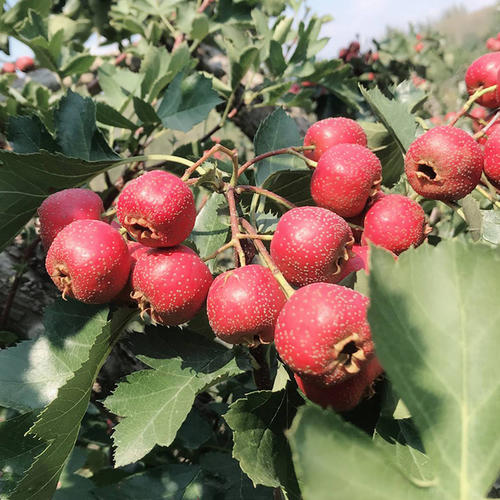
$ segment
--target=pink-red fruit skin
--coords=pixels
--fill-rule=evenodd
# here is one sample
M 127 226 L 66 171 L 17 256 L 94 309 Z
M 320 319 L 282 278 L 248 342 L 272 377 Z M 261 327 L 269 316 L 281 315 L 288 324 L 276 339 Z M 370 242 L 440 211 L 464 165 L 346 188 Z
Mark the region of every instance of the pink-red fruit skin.
M 271 255 L 279 269 L 290 284 L 300 286 L 316 282 L 337 282 L 339 273 L 350 255 L 350 249 L 354 241 L 351 230 L 346 222 L 338 215 L 326 209 L 318 207 L 297 207 L 284 214 L 279 221 L 271 243 Z
M 273 340 L 275 324 L 279 313 L 286 301 L 286 297 L 269 269 L 260 265 L 250 265 L 225 272 L 215 279 L 209 290 L 207 300 L 207 312 L 210 325 L 217 337 L 231 344 L 258 344 L 259 342 L 268 343 Z
M 43 246 L 47 250 L 56 236 L 62 229 L 75 220 L 85 219 L 100 220 L 101 214 L 104 210 L 103 204 L 101 198 L 95 193 L 88 189 L 73 188 L 60 191 L 48 196 L 42 203 L 38 209 L 38 214 L 40 222 L 40 235 Z
M 364 231 L 362 239 L 364 244 L 370 242 L 389 250 L 397 255 L 411 247 L 418 247 L 424 240 L 427 233 L 427 224 L 425 214 L 421 206 L 416 202 L 407 197 L 397 194 L 389 194 L 373 204 L 367 212 L 364 221 Z
M 484 152 L 484 172 L 489 181 L 498 189 L 500 189 L 500 129 L 496 129 L 491 135 L 486 142 Z
M 33 58 L 29 56 L 21 56 L 16 60 L 15 64 L 17 68 L 18 69 L 23 72 L 25 72 L 33 70 L 35 66 L 35 62 Z
M 497 84 L 497 76 L 500 69 L 500 52 L 491 52 L 481 56 L 471 63 L 466 72 L 465 77 L 467 92 L 471 95 L 481 88 L 486 88 Z M 479 104 L 489 108 L 495 108 L 500 106 L 500 102 L 496 90 L 485 94 L 475 101 Z
M 339 412 L 343 412 L 351 410 L 357 406 L 363 398 L 370 395 L 371 388 L 374 380 L 384 372 L 378 361 L 374 356 L 363 367 L 359 373 L 344 381 L 329 387 L 323 387 L 302 379 L 296 374 L 295 379 L 301 391 L 306 395 L 308 399 L 325 408 L 330 408 Z
M 382 177 L 382 168 L 379 159 L 368 149 L 358 144 L 340 144 L 330 148 L 322 154 L 314 171 L 311 181 L 311 194 L 316 205 L 333 211 L 342 217 L 354 217 L 362 212 L 369 198 L 379 190 Z
M 446 126 L 432 128 L 415 140 L 408 150 L 405 160 L 405 170 L 409 183 L 417 193 L 427 198 L 445 201 L 453 201 L 463 198 L 473 190 L 479 182 L 483 167 L 483 155 L 481 147 L 469 134 L 458 128 Z
M 151 247 L 172 247 L 177 245 L 187 238 L 194 226 L 196 215 L 194 198 L 191 191 L 181 179 L 165 171 L 156 170 L 147 173 L 128 183 L 120 194 L 117 201 L 117 217 L 120 222 L 135 239 L 142 244 Z
M 50 247 L 46 259 L 46 268 L 53 281 L 63 294 L 63 298 L 69 296 L 86 303 L 100 304 L 108 302 L 116 296 L 124 286 L 129 276 L 130 262 L 129 252 L 126 244 L 119 232 L 104 222 L 95 220 L 76 220 L 61 230 L 55 238 Z
M 193 318 L 204 302 L 213 279 L 207 266 L 194 251 L 187 247 L 180 245 L 175 247 L 159 249 L 150 249 L 138 257 L 132 275 L 133 298 L 137 301 L 142 313 L 148 313 L 154 322 L 168 326 L 179 325 Z
M 139 257 L 148 251 L 150 248 L 143 245 L 139 243 L 132 241 L 126 241 L 130 257 L 130 270 L 128 279 L 124 287 L 120 292 L 115 298 L 115 302 L 126 305 L 134 304 L 135 303 L 131 296 L 132 291 L 133 293 L 132 284 L 132 276 L 135 265 Z M 112 222 L 111 226 L 114 227 Z
M 311 160 L 318 161 L 323 153 L 329 148 L 338 144 L 351 143 L 367 147 L 367 138 L 365 133 L 361 126 L 353 120 L 342 117 L 328 118 L 314 123 L 307 131 L 304 140 L 304 146 L 309 146 L 314 145 L 315 149 L 311 151 L 305 151 L 305 155 Z
M 354 376 L 374 354 L 374 347 L 366 315 L 369 299 L 358 292 L 339 285 L 323 283 L 315 283 L 297 290 L 289 299 L 280 312 L 275 331 L 275 345 L 281 358 L 293 371 L 306 381 L 324 386 L 330 386 Z

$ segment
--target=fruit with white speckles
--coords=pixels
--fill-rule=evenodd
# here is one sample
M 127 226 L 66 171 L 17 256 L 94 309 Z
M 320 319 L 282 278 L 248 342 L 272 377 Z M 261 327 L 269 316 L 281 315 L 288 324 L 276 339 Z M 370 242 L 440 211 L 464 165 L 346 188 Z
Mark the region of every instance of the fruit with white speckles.
M 471 95 L 481 88 L 486 88 L 497 84 L 498 73 L 500 69 L 500 52 L 492 52 L 483 55 L 473 61 L 466 71 L 465 80 L 468 94 Z M 500 106 L 500 100 L 496 90 L 485 94 L 476 100 L 477 103 L 489 108 L 495 108 Z
M 367 146 L 367 138 L 363 129 L 358 123 L 351 119 L 342 117 L 336 117 L 321 120 L 313 124 L 307 131 L 304 140 L 304 146 L 309 146 L 314 145 L 315 149 L 311 151 L 305 151 L 305 155 L 314 161 L 318 161 L 324 152 L 331 147 L 336 145 L 345 143 L 358 144 L 365 147 Z
M 58 233 L 49 249 L 46 259 L 46 269 L 56 286 L 62 291 L 63 297 L 72 297 L 82 302 L 96 304 L 108 302 L 116 296 L 124 286 L 129 276 L 130 262 L 129 252 L 126 244 L 119 232 L 104 222 L 95 220 L 76 220 L 67 226 Z
M 131 241 L 126 241 L 129 252 L 130 258 L 130 268 L 129 277 L 126 284 L 120 292 L 115 298 L 115 302 L 122 304 L 133 304 L 134 302 L 131 296 L 132 290 L 132 274 L 136 263 L 139 257 L 148 251 L 150 248 L 137 242 Z
M 274 329 L 277 317 L 286 300 L 285 295 L 269 268 L 259 265 L 249 265 L 225 272 L 216 278 L 210 288 L 207 299 L 207 310 L 209 323 L 217 337 L 231 344 L 239 344 L 244 343 L 250 345 L 273 342 L 274 334 Z
M 364 221 L 363 244 L 371 242 L 393 252 L 397 255 L 411 247 L 417 247 L 423 242 L 429 231 L 424 210 L 418 203 L 405 196 L 397 194 L 391 194 L 385 196 L 371 206 L 367 212 Z
M 414 141 L 408 150 L 405 160 L 405 170 L 409 183 L 417 193 L 427 198 L 445 201 L 454 201 L 462 198 L 471 192 L 479 182 L 483 167 L 483 154 L 480 146 L 469 134 L 460 129 L 449 126 L 443 126 L 431 129 Z
M 370 396 L 373 391 L 372 387 L 374 380 L 383 373 L 383 369 L 376 358 L 374 357 L 366 363 L 358 373 L 349 379 L 329 387 L 325 387 L 306 381 L 295 375 L 295 379 L 301 391 L 312 401 L 324 408 L 331 408 L 336 411 L 343 412 L 351 410 L 357 406 L 364 398 Z
M 351 230 L 346 222 L 338 215 L 326 209 L 318 207 L 298 207 L 289 211 L 282 216 L 277 225 L 270 247 L 271 255 L 277 266 L 288 282 L 295 286 L 301 286 L 316 282 L 336 282 L 343 266 L 350 256 L 350 249 L 354 241 Z
M 40 234 L 43 246 L 47 250 L 56 236 L 62 229 L 75 220 L 87 219 L 100 220 L 101 214 L 104 210 L 101 198 L 95 193 L 88 189 L 74 188 L 60 191 L 48 196 L 42 203 L 38 209 L 38 213 L 40 224 Z
M 362 212 L 368 200 L 379 191 L 382 178 L 382 166 L 377 156 L 368 149 L 358 144 L 339 144 L 328 149 L 321 157 L 311 179 L 311 194 L 314 201 L 318 206 L 331 210 L 342 217 L 354 217 Z
M 497 188 L 500 189 L 500 128 L 494 131 L 489 137 L 486 143 L 484 151 L 484 172 L 489 181 Z
M 280 312 L 275 331 L 275 345 L 282 360 L 305 381 L 321 385 L 327 387 L 352 377 L 361 370 L 363 365 L 374 356 L 374 347 L 366 315 L 369 299 L 358 292 L 339 285 L 324 283 L 315 283 L 297 290 L 290 298 Z
M 120 222 L 135 239 L 142 244 L 151 247 L 172 247 L 180 243 L 187 238 L 194 226 L 196 215 L 196 210 L 193 194 L 183 181 L 174 175 L 164 171 L 156 170 L 147 173 L 128 183 L 120 194 L 117 201 L 117 216 Z
M 132 274 L 133 299 L 137 301 L 142 313 L 148 313 L 153 321 L 168 326 L 179 325 L 193 318 L 204 302 L 213 279 L 207 266 L 194 251 L 187 247 L 180 245 L 172 248 L 156 249 L 150 249 L 139 257 Z

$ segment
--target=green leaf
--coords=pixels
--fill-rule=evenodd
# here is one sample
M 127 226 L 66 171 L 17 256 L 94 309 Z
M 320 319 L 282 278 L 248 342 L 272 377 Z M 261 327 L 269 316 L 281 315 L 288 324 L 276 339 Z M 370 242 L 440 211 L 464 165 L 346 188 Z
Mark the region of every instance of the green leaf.
M 408 110 L 407 105 L 395 100 L 391 100 L 384 96 L 378 87 L 368 90 L 360 86 L 361 92 L 374 113 L 384 125 L 393 138 L 396 140 L 403 154 L 407 151 L 411 143 L 415 140 L 417 128 L 416 122 Z
M 210 386 L 226 378 L 240 373 L 239 360 L 234 357 L 234 352 L 199 335 L 177 328 L 166 329 L 158 327 L 147 329 L 146 335 L 135 335 L 132 348 L 138 358 L 152 369 L 138 371 L 127 377 L 125 382 L 119 384 L 113 394 L 106 399 L 105 404 L 108 409 L 124 418 L 115 428 L 113 436 L 115 448 L 115 462 L 117 466 L 122 466 L 138 460 L 150 451 L 155 445 L 168 446 L 173 442 L 177 432 L 191 409 L 195 396 Z
M 15 346 L 0 351 L 0 405 L 25 411 L 44 407 L 56 397 L 57 391 L 87 359 L 90 349 L 106 323 L 108 310 L 100 306 L 88 305 L 72 300 L 66 302 L 60 299 L 47 308 L 44 315 L 45 333 L 36 340 L 25 341 Z
M 283 108 L 278 108 L 265 119 L 260 125 L 256 133 L 254 140 L 255 153 L 258 155 L 271 151 L 292 146 L 300 146 L 302 142 L 297 125 L 293 119 L 287 115 Z M 256 166 L 256 185 L 261 186 L 265 183 L 269 176 L 277 172 L 285 170 L 303 170 L 307 168 L 304 162 L 300 159 L 291 155 L 279 155 L 262 160 Z
M 197 409 L 193 407 L 180 428 L 177 433 L 176 438 L 181 444 L 185 448 L 192 450 L 196 450 L 209 440 L 214 435 L 211 423 L 207 419 L 203 417 Z
M 56 489 L 59 477 L 77 439 L 81 421 L 87 409 L 93 384 L 102 365 L 106 359 L 114 343 L 125 325 L 134 313 L 127 309 L 123 309 L 116 312 L 100 331 L 88 354 L 88 358 L 67 382 L 58 391 L 57 396 L 42 412 L 28 433 L 42 440 L 48 444 L 47 448 L 38 456 L 27 471 L 10 498 L 14 500 L 26 500 L 44 498 L 51 498 Z
M 96 125 L 96 115 L 95 104 L 93 100 L 89 98 L 84 98 L 68 89 L 67 95 L 62 98 L 55 114 L 57 136 L 57 140 L 63 153 L 68 156 L 90 161 L 116 160 L 118 157 L 108 145 Z
M 404 156 L 396 140 L 390 134 L 382 123 L 366 122 L 360 122 L 367 136 L 368 142 L 368 148 L 372 150 L 378 157 L 382 165 L 382 182 L 384 186 L 391 187 L 397 183 L 404 171 Z
M 497 475 L 500 461 L 500 446 L 492 445 L 492 436 L 500 435 L 500 420 L 496 417 L 500 411 L 500 367 L 497 354 L 500 349 L 500 340 L 496 326 L 499 318 L 495 290 L 500 279 L 500 257 L 497 250 L 483 245 L 467 244 L 452 240 L 442 242 L 436 247 L 425 245 L 402 254 L 396 262 L 385 252 L 374 247 L 371 253 L 371 271 L 369 277 L 371 305 L 368 315 L 378 355 L 396 390 L 402 397 L 417 425 L 426 451 L 434 466 L 437 498 L 460 498 L 473 500 L 483 498 Z
M 134 130 L 138 127 L 137 126 L 112 107 L 106 104 L 101 102 L 96 102 L 96 119 L 101 123 L 112 126 L 117 127 Z
M 33 423 L 36 416 L 35 412 L 30 412 L 1 422 L 0 424 L 0 498 L 14 490 L 16 483 L 21 479 L 22 475 L 28 468 L 38 455 L 46 448 L 46 444 L 38 440 L 32 436 L 24 436 Z
M 500 245 L 500 212 L 496 210 L 481 210 L 482 216 L 482 238 L 486 241 L 495 245 Z
M 284 58 L 282 50 L 282 45 L 274 40 L 270 41 L 269 65 L 271 72 L 276 76 L 281 76 L 288 66 Z
M 369 436 L 356 427 L 344 421 L 341 417 L 330 410 L 323 410 L 314 405 L 306 405 L 299 409 L 289 434 L 289 438 L 296 470 L 304 500 L 331 500 L 333 495 L 336 500 L 364 500 L 368 498 L 375 500 L 385 500 L 389 498 L 410 500 L 425 499 L 430 500 L 429 489 L 424 487 L 413 487 L 412 483 L 404 477 L 404 473 L 393 463 L 391 454 L 387 453 L 385 448 L 372 441 Z
M 58 190 L 80 186 L 88 182 L 94 177 L 110 168 L 117 163 L 116 159 L 90 162 L 57 154 L 43 152 L 28 154 L 19 154 L 4 150 L 0 150 L 0 251 L 4 249 L 10 241 L 32 217 L 38 207 L 48 195 Z
M 138 96 L 140 93 L 141 85 L 144 78 L 144 73 L 135 73 L 127 69 L 117 67 L 108 63 L 103 63 L 98 70 L 98 77 L 99 83 L 103 91 L 107 103 L 118 110 L 123 111 L 122 107 L 131 99 L 131 96 Z
M 227 41 L 226 47 L 230 61 L 230 84 L 232 89 L 235 90 L 239 86 L 241 81 L 257 58 L 259 51 L 257 47 L 250 46 L 245 48 L 241 51 L 234 46 L 231 42 Z
M 38 116 L 34 115 L 32 116 L 16 116 L 10 117 L 8 125 L 8 137 L 13 149 L 16 153 L 35 153 L 42 149 L 50 152 L 54 152 L 58 150 L 58 145 L 42 123 Z
M 212 193 L 209 199 L 197 216 L 195 225 L 190 237 L 195 244 L 199 254 L 203 258 L 212 254 L 226 242 L 230 229 L 228 210 L 224 195 L 217 193 Z M 207 264 L 213 273 L 215 263 L 215 258 L 207 262 Z
M 241 469 L 250 477 L 254 484 L 260 484 L 271 487 L 281 487 L 285 488 L 290 499 L 300 499 L 300 492 L 292 463 L 290 450 L 284 432 L 290 425 L 296 411 L 296 407 L 303 402 L 296 390 L 285 390 L 275 392 L 269 391 L 251 392 L 231 405 L 229 411 L 223 416 L 233 431 L 233 439 L 234 443 L 233 456 L 239 461 Z
M 187 132 L 195 125 L 201 122 L 207 118 L 210 111 L 218 104 L 222 102 L 217 93 L 213 90 L 211 80 L 205 77 L 199 73 L 195 73 L 185 78 L 183 73 L 179 73 L 174 79 L 167 89 L 161 102 L 157 112 L 164 126 L 171 129 Z
M 308 170 L 284 171 L 283 170 L 273 174 L 265 180 L 264 187 L 283 197 L 289 201 L 299 206 L 305 206 L 314 205 L 310 191 L 310 183 L 312 172 Z M 276 207 L 278 205 L 272 200 L 266 199 L 266 208 Z
M 67 61 L 61 69 L 60 73 L 62 77 L 68 76 L 79 75 L 89 70 L 95 60 L 95 56 L 88 54 L 75 54 Z
M 75 446 L 67 462 L 64 467 L 59 480 L 57 490 L 51 500 L 65 500 L 69 498 L 73 500 L 87 500 L 93 497 L 92 492 L 94 488 L 94 484 L 90 479 L 77 474 L 75 472 L 84 467 L 88 457 L 88 450 L 84 448 Z
M 154 124 L 159 122 L 159 118 L 155 110 L 152 105 L 146 102 L 139 98 L 133 97 L 133 103 L 134 109 L 138 117 L 143 123 L 148 124 Z
M 170 464 L 142 473 L 134 474 L 112 485 L 96 489 L 94 493 L 99 500 L 142 500 L 146 498 L 153 500 L 195 500 L 203 498 L 203 485 L 199 479 L 200 473 L 200 467 L 196 465 L 180 464 Z
M 467 229 L 473 241 L 477 241 L 481 239 L 482 219 L 482 215 L 479 203 L 472 195 L 468 195 L 461 200 L 461 204 L 464 216 L 467 223 Z

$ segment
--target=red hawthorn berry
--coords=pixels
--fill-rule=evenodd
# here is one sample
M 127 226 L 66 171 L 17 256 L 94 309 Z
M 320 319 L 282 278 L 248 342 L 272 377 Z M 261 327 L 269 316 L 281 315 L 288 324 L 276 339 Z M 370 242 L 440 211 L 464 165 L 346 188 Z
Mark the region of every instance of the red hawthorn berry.
M 68 225 L 59 232 L 50 246 L 46 259 L 46 269 L 55 284 L 62 292 L 63 299 L 68 296 L 86 303 L 100 304 L 108 302 L 116 296 L 124 286 L 128 278 L 130 266 L 130 258 L 127 246 L 120 233 L 103 221 L 93 220 L 76 220 Z
M 130 267 L 129 276 L 127 282 L 115 299 L 116 302 L 122 304 L 128 304 L 135 303 L 131 297 L 131 293 L 133 292 L 132 283 L 132 274 L 135 267 L 137 261 L 140 256 L 147 252 L 151 248 L 134 241 L 126 241 L 130 257 Z
M 341 269 L 350 256 L 350 249 L 354 241 L 351 230 L 348 225 L 340 216 L 328 210 L 318 207 L 297 207 L 284 214 L 278 222 L 270 247 L 272 258 L 289 283 L 295 286 L 301 286 L 316 282 L 336 282 Z
M 343 412 L 351 410 L 359 404 L 361 400 L 371 395 L 373 382 L 384 372 L 378 361 L 374 356 L 371 360 L 367 361 L 360 371 L 352 377 L 344 381 L 328 387 L 323 387 L 302 379 L 297 375 L 294 376 L 298 386 L 308 399 L 325 408 L 331 408 L 336 411 Z
M 481 136 L 476 139 L 478 143 L 484 146 L 488 141 L 490 137 L 494 134 L 499 130 L 500 130 L 500 121 L 497 121 L 492 124 L 484 133 L 485 134 Z
M 432 116 L 429 120 L 433 125 L 437 126 L 441 125 L 443 121 L 442 117 L 438 116 Z
M 314 151 L 305 151 L 304 154 L 311 160 L 318 161 L 323 153 L 329 148 L 338 144 L 348 143 L 357 144 L 367 147 L 367 137 L 362 127 L 356 121 L 343 117 L 338 117 L 334 118 L 328 118 L 314 123 L 307 131 L 304 140 L 304 146 L 315 145 Z
M 500 189 L 500 128 L 497 128 L 489 137 L 485 144 L 484 155 L 484 172 L 489 181 L 497 188 Z
M 491 86 L 497 84 L 498 73 L 500 69 L 500 52 L 491 52 L 481 56 L 474 61 L 468 68 L 465 75 L 465 81 L 468 94 L 471 95 L 481 88 L 486 88 Z M 500 106 L 500 100 L 497 92 L 493 91 L 482 95 L 476 102 L 481 105 L 490 108 L 495 108 Z
M 347 379 L 360 372 L 361 368 L 374 354 L 374 347 L 366 315 L 369 299 L 358 292 L 339 285 L 324 283 L 314 283 L 298 290 L 290 297 L 279 314 L 275 332 L 275 346 L 282 360 L 305 381 L 325 386 L 330 386 Z
M 133 299 L 137 301 L 142 313 L 148 313 L 153 321 L 168 326 L 179 325 L 193 318 L 200 308 L 205 300 L 213 278 L 207 266 L 194 251 L 187 247 L 180 245 L 175 247 L 159 249 L 150 249 L 138 257 L 132 275 Z
M 371 81 L 373 81 L 375 78 L 375 74 L 373 72 L 369 72 L 367 75 L 367 79 Z
M 397 194 L 391 194 L 385 196 L 373 204 L 367 212 L 364 221 L 364 231 L 361 243 L 365 244 L 369 241 L 386 249 L 398 255 L 412 246 L 419 246 L 425 239 L 427 232 L 427 226 L 425 214 L 421 206 L 416 202 L 407 197 Z
M 207 312 L 210 325 L 215 334 L 224 341 L 233 344 L 245 343 L 251 345 L 261 343 L 270 343 L 274 338 L 274 329 L 277 317 L 286 300 L 285 296 L 278 283 L 269 269 L 260 265 L 249 265 L 224 272 L 215 279 L 209 290 L 207 300 Z
M 23 72 L 27 72 L 33 70 L 35 66 L 35 62 L 33 58 L 29 56 L 21 56 L 16 60 L 15 64 L 17 68 L 18 69 Z
M 38 209 L 38 214 L 40 222 L 40 235 L 43 246 L 47 250 L 58 233 L 65 227 L 72 222 L 76 220 L 86 219 L 99 220 L 104 209 L 101 198 L 95 193 L 89 189 L 73 188 L 59 191 L 47 197 L 42 203 Z
M 294 94 L 298 94 L 301 89 L 301 86 L 297 83 L 293 83 L 289 89 L 288 92 Z
M 447 126 L 441 126 L 429 130 L 413 142 L 407 152 L 405 162 L 405 171 L 409 182 L 415 191 L 426 198 L 447 201 L 454 201 L 462 198 L 471 192 L 479 182 L 483 166 L 483 156 L 481 148 L 469 134 L 458 128 Z
M 375 62 L 379 60 L 380 56 L 378 52 L 374 52 L 371 57 L 373 62 Z
M 369 198 L 375 195 L 380 188 L 382 177 L 382 166 L 377 156 L 365 147 L 355 144 L 339 144 L 330 148 L 323 153 L 314 171 L 311 181 L 311 194 L 314 201 L 318 206 L 331 210 L 342 217 L 354 217 L 362 212 Z
M 339 283 L 353 272 L 356 272 L 362 269 L 366 269 L 365 264 L 365 259 L 355 251 L 355 248 L 363 248 L 353 244 L 352 251 L 352 255 L 342 268 L 339 274 L 338 274 L 336 282 Z
M 417 53 L 421 52 L 424 48 L 424 46 L 423 42 L 418 42 L 418 43 L 414 45 L 414 49 Z
M 14 63 L 10 62 L 4 62 L 2 66 L 2 73 L 15 73 L 16 69 L 16 67 Z
M 120 194 L 117 201 L 117 216 L 120 222 L 137 241 L 149 247 L 172 247 L 182 242 L 190 233 L 194 226 L 196 215 L 195 201 L 191 191 L 181 179 L 165 171 L 156 170 L 147 173 L 128 183 Z
M 419 41 L 421 41 L 423 37 L 420 33 L 417 33 L 416 35 L 416 39 Z
M 474 132 L 478 132 L 485 125 L 480 122 L 482 121 L 486 121 L 488 116 L 488 112 L 485 108 L 481 106 L 477 106 L 469 112 L 469 116 L 472 120 L 472 127 Z

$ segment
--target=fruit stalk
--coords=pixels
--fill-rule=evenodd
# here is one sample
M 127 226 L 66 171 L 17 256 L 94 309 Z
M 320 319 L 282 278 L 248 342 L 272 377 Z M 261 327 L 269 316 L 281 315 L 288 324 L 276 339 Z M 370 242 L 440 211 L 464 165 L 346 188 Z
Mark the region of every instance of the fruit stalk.
M 235 190 L 238 195 L 245 191 L 253 192 L 269 198 L 284 206 L 289 209 L 292 209 L 296 207 L 296 205 L 284 198 L 278 195 L 273 192 L 256 186 L 246 185 L 239 185 Z
M 484 88 L 478 90 L 473 94 L 471 96 L 465 103 L 462 108 L 448 125 L 453 127 L 459 119 L 467 113 L 470 108 L 479 98 L 488 93 L 495 91 L 498 85 L 492 85 L 492 86 Z
M 286 280 L 274 262 L 266 248 L 260 239 L 253 239 L 254 245 L 256 246 L 257 250 L 262 257 L 266 264 L 273 274 L 273 275 L 280 285 L 285 294 L 287 298 L 290 298 L 295 291 L 291 286 Z M 246 232 L 252 236 L 258 236 L 253 226 L 249 222 L 242 218 L 241 217 L 240 222 L 241 226 L 245 229 Z
M 235 249 L 235 263 L 236 267 L 244 266 L 246 264 L 245 260 L 245 256 L 240 240 L 238 236 L 240 233 L 238 219 L 238 215 L 234 193 L 234 188 L 230 187 L 224 194 L 228 203 L 230 215 L 230 221 L 232 236 L 232 244 Z

